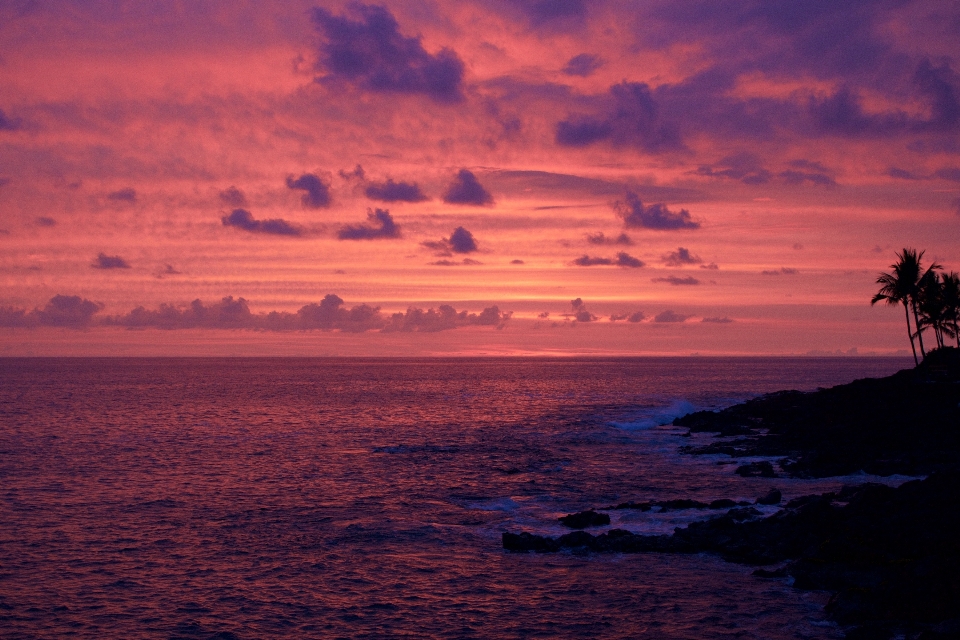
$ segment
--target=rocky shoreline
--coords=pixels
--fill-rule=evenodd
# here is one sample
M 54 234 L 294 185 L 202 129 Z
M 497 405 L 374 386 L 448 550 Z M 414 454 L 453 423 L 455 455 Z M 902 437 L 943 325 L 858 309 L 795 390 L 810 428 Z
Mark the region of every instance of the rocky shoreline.
M 742 464 L 735 471 L 744 476 L 828 477 L 862 471 L 879 475 L 901 474 L 927 477 L 893 488 L 875 483 L 843 488 L 840 492 L 794 498 L 775 514 L 766 518 L 750 504 L 721 499 L 708 504 L 690 500 L 626 503 L 566 516 L 560 521 L 576 530 L 610 523 L 606 511 L 617 509 L 695 509 L 724 511 L 664 536 L 641 535 L 618 529 L 595 535 L 579 530 L 555 538 L 522 533 L 503 533 L 503 547 L 511 552 L 714 553 L 730 561 L 761 567 L 753 573 L 760 579 L 792 578 L 795 588 L 833 591 L 826 612 L 846 628 L 847 638 L 960 638 L 960 510 L 956 507 L 960 486 L 960 351 L 951 348 L 932 353 L 919 367 L 880 379 L 868 379 L 807 393 L 787 391 L 770 394 L 718 412 L 697 412 L 675 420 L 675 425 L 728 437 L 704 447 L 685 447 L 685 453 L 777 457 L 779 462 Z M 757 504 L 780 504 L 781 495 L 771 493 L 758 499 Z

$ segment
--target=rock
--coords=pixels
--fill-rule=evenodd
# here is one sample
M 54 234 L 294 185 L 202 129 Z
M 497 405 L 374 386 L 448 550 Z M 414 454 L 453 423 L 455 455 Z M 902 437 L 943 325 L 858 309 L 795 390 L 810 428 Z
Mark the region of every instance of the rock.
M 772 464 L 768 461 L 761 461 L 746 464 L 738 467 L 735 472 L 742 477 L 757 477 L 772 478 L 776 477 Z
M 782 494 L 777 488 L 773 488 L 767 493 L 756 500 L 756 504 L 761 505 L 767 505 L 767 506 L 780 504 L 782 498 Z
M 712 501 L 709 505 L 709 509 L 730 509 L 739 505 L 734 501 L 729 499 L 719 499 Z
M 788 575 L 786 566 L 772 570 L 768 570 L 761 568 L 752 572 L 752 575 L 763 578 L 784 578 Z
M 673 499 L 675 500 L 661 501 L 654 503 L 656 506 L 660 506 L 662 511 L 674 510 L 697 509 L 704 509 L 709 508 L 709 504 L 689 499 Z
M 609 515 L 597 512 L 592 509 L 572 514 L 570 514 L 557 519 L 566 526 L 575 529 L 583 529 L 587 527 L 610 525 L 610 519 Z

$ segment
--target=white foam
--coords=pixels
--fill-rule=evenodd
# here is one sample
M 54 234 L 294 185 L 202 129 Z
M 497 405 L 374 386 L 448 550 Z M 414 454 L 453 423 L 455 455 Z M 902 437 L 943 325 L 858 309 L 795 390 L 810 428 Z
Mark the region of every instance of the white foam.
M 677 418 L 695 411 L 696 407 L 687 400 L 675 400 L 666 406 L 651 408 L 636 420 L 630 421 L 616 421 L 609 423 L 618 428 L 631 431 L 644 430 L 670 424 Z

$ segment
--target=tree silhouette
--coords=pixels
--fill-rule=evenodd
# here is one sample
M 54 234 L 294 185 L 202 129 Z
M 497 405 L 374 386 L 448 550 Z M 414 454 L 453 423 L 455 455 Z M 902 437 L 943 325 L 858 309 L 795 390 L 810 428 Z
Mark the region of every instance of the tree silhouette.
M 898 261 L 891 266 L 891 273 L 881 273 L 876 280 L 881 287 L 871 300 L 872 305 L 882 300 L 891 305 L 900 304 L 904 306 L 908 332 L 915 362 L 919 365 L 914 338 L 919 342 L 921 354 L 925 359 L 926 353 L 923 341 L 923 331 L 927 328 L 933 328 L 937 347 L 944 347 L 944 336 L 956 336 L 960 345 L 957 327 L 957 298 L 960 287 L 955 273 L 943 275 L 937 272 L 943 268 L 935 262 L 924 270 L 921 261 L 925 251 L 905 248 L 897 255 Z M 914 323 L 911 329 L 911 311 Z

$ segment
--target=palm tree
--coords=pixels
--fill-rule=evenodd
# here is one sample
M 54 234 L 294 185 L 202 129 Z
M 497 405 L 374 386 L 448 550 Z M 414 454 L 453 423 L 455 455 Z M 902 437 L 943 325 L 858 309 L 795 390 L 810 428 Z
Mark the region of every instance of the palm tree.
M 902 254 L 897 254 L 898 262 L 890 266 L 892 273 L 881 273 L 877 279 L 877 283 L 882 285 L 879 291 L 871 300 L 871 306 L 883 300 L 889 305 L 902 304 L 904 308 L 910 342 L 915 364 L 919 365 L 910 318 L 910 306 L 912 294 L 919 279 L 919 258 L 916 251 L 905 248 Z
M 940 276 L 936 271 L 928 270 L 921 279 L 918 295 L 918 308 L 920 312 L 918 327 L 918 332 L 927 327 L 932 327 L 938 348 L 944 346 L 944 332 L 947 323 L 946 314 L 946 307 L 943 292 L 943 282 Z
M 960 275 L 956 272 L 950 272 L 942 276 L 941 281 L 941 294 L 944 310 L 944 330 L 947 335 L 953 334 L 957 341 L 957 347 L 960 348 L 960 313 Z

